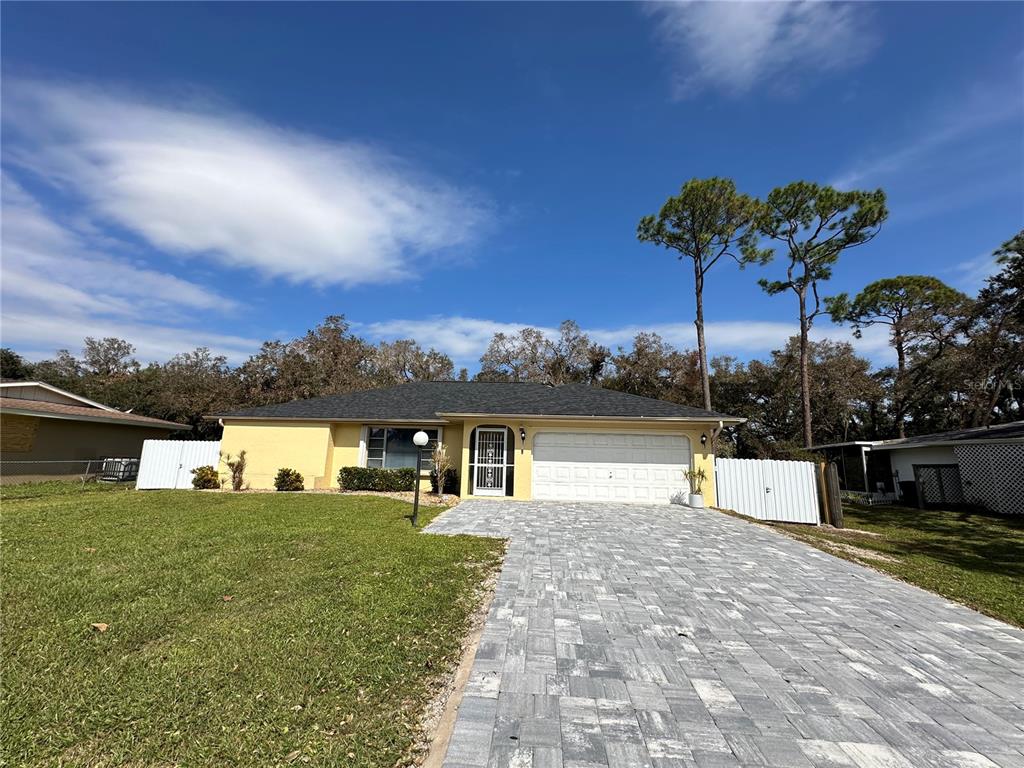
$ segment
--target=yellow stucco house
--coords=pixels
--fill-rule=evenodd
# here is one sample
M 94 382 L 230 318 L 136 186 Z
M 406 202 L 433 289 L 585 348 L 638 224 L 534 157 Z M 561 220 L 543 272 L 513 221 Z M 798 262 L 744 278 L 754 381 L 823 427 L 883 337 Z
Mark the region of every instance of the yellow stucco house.
M 685 469 L 703 467 L 709 480 L 703 488 L 706 504 L 715 502 L 713 439 L 718 430 L 743 419 L 583 384 L 552 386 L 542 384 L 444 381 L 422 382 L 254 408 L 216 415 L 225 427 L 220 451 L 236 455 L 245 449 L 248 463 L 246 478 L 252 488 L 271 488 L 278 469 L 289 466 L 303 474 L 307 487 L 336 488 L 339 468 L 346 466 L 397 468 L 417 466 L 417 450 L 411 438 L 420 429 L 445 446 L 458 472 L 462 498 L 488 497 L 666 503 L 676 494 L 688 492 Z M 429 452 L 424 452 L 420 468 L 423 484 L 429 483 Z

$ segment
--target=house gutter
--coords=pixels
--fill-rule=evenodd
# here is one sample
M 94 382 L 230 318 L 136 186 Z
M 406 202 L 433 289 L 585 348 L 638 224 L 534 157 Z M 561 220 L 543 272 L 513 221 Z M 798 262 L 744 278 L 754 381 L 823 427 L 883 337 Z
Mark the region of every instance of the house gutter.
M 861 446 L 866 446 L 871 447 L 882 444 L 882 441 L 849 441 L 845 442 L 814 445 L 810 446 L 809 450 L 817 450 L 827 448 L 836 448 L 852 446 L 852 447 Z
M 326 416 L 320 417 L 264 416 L 222 416 L 212 415 L 204 416 L 204 420 L 217 421 L 223 426 L 225 421 L 270 421 L 316 423 L 330 422 L 335 423 L 381 424 L 406 425 L 410 424 L 441 425 L 451 424 L 451 419 L 490 419 L 572 421 L 617 421 L 671 423 L 719 423 L 719 430 L 726 424 L 743 424 L 747 419 L 737 418 L 671 417 L 645 417 L 565 415 L 515 414 L 481 413 L 438 413 L 437 415 L 445 418 L 431 419 L 404 418 L 400 419 L 382 419 L 371 417 L 348 417 L 342 418 Z
M 320 417 L 266 416 L 226 416 L 208 415 L 202 418 L 208 421 L 216 421 L 223 427 L 225 422 L 248 421 L 266 421 L 316 423 L 341 423 L 399 425 L 445 425 L 451 422 L 440 419 L 418 419 L 414 418 L 392 419 L 381 419 L 369 417 L 360 417 L 356 418 L 348 417 L 343 418 L 326 416 Z
M 485 413 L 441 413 L 437 415 L 449 418 L 542 420 L 557 421 L 617 421 L 675 423 L 699 423 L 740 424 L 745 422 L 746 418 L 718 417 L 656 417 L 634 416 L 588 415 L 515 414 Z

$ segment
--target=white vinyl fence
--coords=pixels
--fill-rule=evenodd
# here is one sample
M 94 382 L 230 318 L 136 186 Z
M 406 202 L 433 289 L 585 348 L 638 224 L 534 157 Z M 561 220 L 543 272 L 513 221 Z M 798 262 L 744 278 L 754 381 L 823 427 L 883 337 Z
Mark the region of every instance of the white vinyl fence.
M 812 462 L 744 459 L 715 459 L 715 472 L 718 507 L 735 511 L 758 520 L 819 524 L 818 482 L 816 468 Z
M 144 440 L 136 484 L 136 489 L 169 489 L 192 488 L 192 477 L 191 470 L 200 466 L 218 466 L 220 454 L 220 441 L 200 441 Z

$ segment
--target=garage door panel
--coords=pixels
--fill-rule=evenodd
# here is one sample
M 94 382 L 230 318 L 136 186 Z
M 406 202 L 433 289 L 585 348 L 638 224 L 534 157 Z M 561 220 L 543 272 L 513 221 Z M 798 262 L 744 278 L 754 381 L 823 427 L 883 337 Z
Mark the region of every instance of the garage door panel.
M 674 494 L 687 491 L 684 472 L 688 468 L 691 458 L 689 443 L 685 437 L 677 435 L 630 433 L 567 433 L 539 433 L 534 439 L 534 498 L 543 499 L 628 501 L 667 503 Z

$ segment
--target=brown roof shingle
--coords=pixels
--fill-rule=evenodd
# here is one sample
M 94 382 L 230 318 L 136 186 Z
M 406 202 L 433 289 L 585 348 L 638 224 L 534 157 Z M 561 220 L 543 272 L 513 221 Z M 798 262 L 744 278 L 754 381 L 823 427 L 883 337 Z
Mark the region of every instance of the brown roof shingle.
M 165 427 L 174 430 L 191 429 L 191 426 L 135 414 L 83 406 L 75 406 L 36 400 L 0 397 L 0 412 L 14 412 L 38 414 L 43 417 L 65 418 L 76 420 L 120 423 L 136 426 Z

